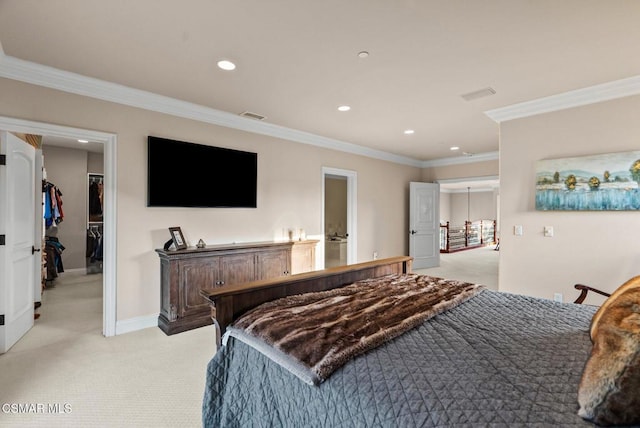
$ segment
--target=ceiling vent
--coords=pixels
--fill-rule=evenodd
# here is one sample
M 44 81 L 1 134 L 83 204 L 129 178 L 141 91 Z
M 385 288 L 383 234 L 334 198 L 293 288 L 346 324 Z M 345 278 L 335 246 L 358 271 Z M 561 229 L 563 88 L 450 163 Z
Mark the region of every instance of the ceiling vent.
M 247 111 L 240 113 L 240 116 L 246 117 L 251 119 L 260 120 L 264 120 L 266 117 L 262 115 L 255 113 Z
M 496 92 L 493 88 L 489 87 L 482 89 L 461 95 L 461 97 L 467 101 L 470 101 L 481 98 L 494 95 Z

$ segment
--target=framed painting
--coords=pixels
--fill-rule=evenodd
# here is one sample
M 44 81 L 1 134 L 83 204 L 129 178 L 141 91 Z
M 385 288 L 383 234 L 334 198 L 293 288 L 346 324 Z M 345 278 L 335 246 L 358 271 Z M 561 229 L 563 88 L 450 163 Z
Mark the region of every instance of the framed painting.
M 536 161 L 536 185 L 535 200 L 536 210 L 607 211 L 640 210 L 640 151 L 626 152 Z

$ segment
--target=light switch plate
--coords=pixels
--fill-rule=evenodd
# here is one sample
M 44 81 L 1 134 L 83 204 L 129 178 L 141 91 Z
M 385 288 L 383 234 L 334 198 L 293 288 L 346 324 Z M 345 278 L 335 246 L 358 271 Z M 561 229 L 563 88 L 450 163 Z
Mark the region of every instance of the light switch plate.
M 523 229 L 522 225 L 515 225 L 514 228 L 514 235 L 518 236 L 522 236 L 523 234 Z

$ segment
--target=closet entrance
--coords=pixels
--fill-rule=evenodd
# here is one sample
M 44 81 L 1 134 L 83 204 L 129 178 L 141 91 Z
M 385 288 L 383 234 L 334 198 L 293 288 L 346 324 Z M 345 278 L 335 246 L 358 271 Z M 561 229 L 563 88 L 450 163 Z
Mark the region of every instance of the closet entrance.
M 71 167 L 84 157 L 85 168 L 77 178 L 69 181 L 54 179 L 49 171 L 49 181 L 54 183 L 62 192 L 64 221 L 64 226 L 68 227 L 77 222 L 73 234 L 60 236 L 61 227 L 51 231 L 46 231 L 44 223 L 43 212 L 44 206 L 39 203 L 35 203 L 34 211 L 39 210 L 33 221 L 33 235 L 38 243 L 46 235 L 58 239 L 59 243 L 65 247 L 62 253 L 62 259 L 65 272 L 70 277 L 86 273 L 87 239 L 91 230 L 87 216 L 88 210 L 88 203 L 85 196 L 79 204 L 75 202 L 73 196 L 86 195 L 88 190 L 88 173 L 103 173 L 103 198 L 102 247 L 103 257 L 101 275 L 91 275 L 92 282 L 99 281 L 99 292 L 102 303 L 92 311 L 98 315 L 98 321 L 104 336 L 112 336 L 116 334 L 116 271 L 115 264 L 116 230 L 115 205 L 116 197 L 115 174 L 116 160 L 115 153 L 117 140 L 115 135 L 101 132 L 55 125 L 0 116 L 0 129 L 16 134 L 44 136 L 45 153 L 48 146 L 52 149 L 45 157 L 45 168 L 51 169 L 50 161 L 54 160 L 55 154 L 70 148 L 65 144 L 74 144 L 77 150 L 68 150 L 63 157 L 63 173 L 71 172 Z M 42 286 L 40 279 L 46 275 L 39 268 L 33 277 L 33 299 L 40 295 Z M 98 161 L 94 155 L 88 154 L 97 145 L 101 154 Z M 13 202 L 4 195 L 0 201 L 2 205 L 11 206 Z M 35 151 L 40 154 L 37 159 L 42 159 L 42 146 Z M 36 182 L 41 183 L 43 176 L 36 176 Z M 80 266 L 71 261 L 81 259 Z M 83 143 L 77 140 L 89 141 Z M 78 145 L 84 149 L 77 149 Z
M 79 328 L 97 332 L 101 332 L 103 321 L 103 283 L 104 187 L 104 165 L 103 144 L 92 142 L 85 143 L 72 139 L 44 135 L 42 139 L 41 149 L 43 180 L 42 207 L 44 252 L 43 287 L 39 293 L 42 297 L 42 306 L 36 309 L 36 319 L 33 333 L 29 335 L 30 341 L 40 336 L 39 328 L 56 328 L 61 336 L 70 335 Z

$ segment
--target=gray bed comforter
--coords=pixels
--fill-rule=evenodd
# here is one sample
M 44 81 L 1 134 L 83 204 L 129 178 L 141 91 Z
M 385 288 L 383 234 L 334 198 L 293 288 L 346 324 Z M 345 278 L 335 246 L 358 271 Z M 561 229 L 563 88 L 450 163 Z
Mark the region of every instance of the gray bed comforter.
M 595 308 L 485 290 L 468 301 L 427 321 L 399 337 L 349 362 L 319 386 L 310 386 L 249 346 L 231 338 L 208 363 L 202 413 L 203 427 L 456 427 L 470 426 L 513 427 L 594 426 L 577 416 L 577 391 L 582 371 L 591 349 L 588 328 Z

